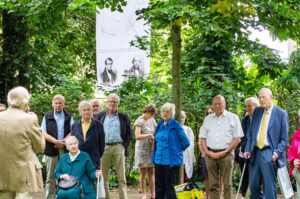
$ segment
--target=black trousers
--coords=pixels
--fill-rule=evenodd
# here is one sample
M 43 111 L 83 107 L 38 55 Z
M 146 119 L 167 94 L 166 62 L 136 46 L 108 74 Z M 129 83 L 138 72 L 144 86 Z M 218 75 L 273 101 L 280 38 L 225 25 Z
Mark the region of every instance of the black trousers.
M 247 196 L 246 195 L 247 190 L 249 185 L 249 162 L 248 160 L 245 168 L 244 175 L 242 180 L 241 191 L 243 197 Z M 244 159 L 240 157 L 239 158 L 239 165 L 241 170 L 241 174 L 244 166 Z
M 171 167 L 168 165 L 159 165 L 155 164 L 155 185 L 156 199 L 176 199 L 176 194 L 174 188 L 174 187 L 176 184 L 176 180 L 177 174 L 179 167 Z

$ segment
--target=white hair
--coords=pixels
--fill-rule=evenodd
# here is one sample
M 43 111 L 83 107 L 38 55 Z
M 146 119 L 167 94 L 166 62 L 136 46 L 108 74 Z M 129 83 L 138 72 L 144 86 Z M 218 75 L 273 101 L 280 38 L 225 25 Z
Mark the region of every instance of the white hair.
M 175 105 L 172 103 L 165 103 L 161 108 L 161 112 L 166 111 L 171 112 L 172 113 L 172 117 L 176 116 L 175 115 Z
M 97 102 L 100 106 L 100 101 L 97 99 L 92 99 L 89 101 L 91 105 L 92 103 Z
M 52 100 L 53 101 L 56 99 L 62 99 L 65 103 L 65 99 L 64 96 L 60 95 L 62 94 L 58 94 L 54 96 Z
M 70 136 L 65 140 L 65 144 L 68 149 L 69 143 L 69 142 L 74 141 L 78 144 L 79 144 L 79 143 L 78 139 L 74 136 Z
M 183 117 L 187 118 L 186 113 L 183 111 L 181 111 L 181 116 L 185 116 Z
M 109 94 L 109 95 L 107 99 L 109 99 L 111 97 L 116 97 L 118 101 L 119 104 L 120 100 L 120 99 L 118 95 L 114 93 L 113 93 Z
M 92 110 L 92 106 L 89 101 L 85 100 L 84 100 L 80 102 L 78 106 L 79 112 L 81 110 L 83 106 L 89 106 Z
M 29 93 L 27 89 L 21 86 L 19 86 L 12 89 L 8 92 L 7 99 L 8 105 L 11 107 L 20 109 L 24 108 L 25 104 L 28 104 L 29 102 L 30 97 Z
M 259 104 L 258 100 L 256 99 L 258 98 L 253 97 L 247 98 L 245 101 L 246 104 L 248 101 L 251 101 L 254 105 L 258 106 Z

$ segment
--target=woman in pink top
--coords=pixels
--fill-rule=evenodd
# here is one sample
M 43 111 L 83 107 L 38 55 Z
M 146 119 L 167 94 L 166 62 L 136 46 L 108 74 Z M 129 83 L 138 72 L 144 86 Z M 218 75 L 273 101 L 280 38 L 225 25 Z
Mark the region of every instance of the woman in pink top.
M 292 142 L 289 148 L 288 149 L 288 159 L 291 166 L 290 173 L 289 171 L 290 175 L 291 175 L 295 177 L 297 187 L 298 197 L 300 199 L 300 160 L 300 129 L 298 129 L 294 134 L 292 140 Z M 298 112 L 299 123 L 300 125 L 300 109 Z

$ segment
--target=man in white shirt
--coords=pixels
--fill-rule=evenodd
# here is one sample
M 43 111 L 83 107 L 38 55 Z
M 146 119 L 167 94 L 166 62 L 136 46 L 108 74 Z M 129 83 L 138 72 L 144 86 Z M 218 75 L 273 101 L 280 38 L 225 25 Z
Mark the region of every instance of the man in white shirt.
M 221 95 L 217 95 L 213 100 L 213 106 L 215 113 L 210 114 L 205 118 L 202 126 L 200 130 L 201 143 L 206 154 L 205 158 L 208 171 L 209 183 L 210 187 L 209 191 L 211 199 L 219 199 L 219 176 L 221 175 L 223 179 L 224 189 L 224 199 L 232 199 L 232 175 L 234 159 L 233 151 L 240 141 L 240 139 L 243 135 L 242 127 L 241 126 L 240 121 L 237 115 L 232 113 L 225 110 L 226 106 L 225 98 Z

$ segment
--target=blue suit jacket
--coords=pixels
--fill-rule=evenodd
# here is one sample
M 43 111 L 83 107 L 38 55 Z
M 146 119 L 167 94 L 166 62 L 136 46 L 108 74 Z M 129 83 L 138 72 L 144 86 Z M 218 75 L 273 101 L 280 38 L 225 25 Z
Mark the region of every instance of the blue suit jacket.
M 267 138 L 270 145 L 272 151 L 278 155 L 277 163 L 280 168 L 286 165 L 286 155 L 285 151 L 288 144 L 288 117 L 287 112 L 274 105 L 269 122 L 267 133 Z M 251 154 L 250 159 L 250 163 L 254 163 L 255 154 L 253 149 L 256 144 L 257 138 L 259 131 L 260 124 L 263 116 L 264 111 L 263 107 L 259 107 L 254 110 L 253 117 L 247 132 L 247 143 L 245 148 L 245 152 L 250 152 Z
M 79 149 L 89 154 L 96 168 L 100 168 L 100 159 L 102 156 L 104 151 L 105 145 L 105 136 L 102 124 L 98 121 L 93 119 L 87 131 L 86 135 L 86 139 L 84 142 L 84 138 L 83 136 L 81 120 L 77 120 L 72 126 L 71 133 L 71 135 L 73 135 L 78 139 L 79 143 Z

